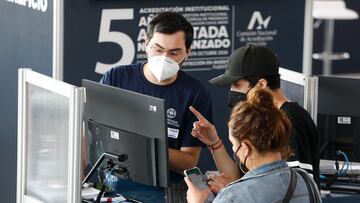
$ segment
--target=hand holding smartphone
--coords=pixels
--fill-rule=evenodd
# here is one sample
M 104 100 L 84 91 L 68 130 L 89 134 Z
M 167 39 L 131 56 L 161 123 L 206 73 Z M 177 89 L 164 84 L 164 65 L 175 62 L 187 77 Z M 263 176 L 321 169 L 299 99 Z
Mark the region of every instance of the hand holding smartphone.
M 208 187 L 206 176 L 203 175 L 199 168 L 195 167 L 187 170 L 184 170 L 184 173 L 198 189 L 203 190 L 209 188 L 209 185 Z M 215 196 L 213 192 L 209 191 L 207 198 L 205 201 L 205 203 L 210 203 L 214 200 Z
M 188 177 L 194 184 L 198 188 L 201 190 L 208 188 L 208 186 L 206 178 L 202 173 L 198 167 L 195 167 L 190 169 L 184 170 L 184 175 Z

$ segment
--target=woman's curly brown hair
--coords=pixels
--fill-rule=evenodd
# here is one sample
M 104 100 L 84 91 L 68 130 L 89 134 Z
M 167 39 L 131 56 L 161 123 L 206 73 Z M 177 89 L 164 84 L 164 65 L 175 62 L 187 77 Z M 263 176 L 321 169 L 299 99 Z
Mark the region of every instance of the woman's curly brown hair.
M 241 141 L 247 138 L 260 154 L 263 154 L 269 152 L 280 152 L 283 159 L 287 159 L 290 155 L 289 139 L 291 127 L 291 124 L 286 114 L 276 107 L 271 92 L 268 90 L 260 88 L 252 88 L 247 95 L 247 101 L 238 103 L 232 110 L 228 126 L 233 137 L 234 137 Z

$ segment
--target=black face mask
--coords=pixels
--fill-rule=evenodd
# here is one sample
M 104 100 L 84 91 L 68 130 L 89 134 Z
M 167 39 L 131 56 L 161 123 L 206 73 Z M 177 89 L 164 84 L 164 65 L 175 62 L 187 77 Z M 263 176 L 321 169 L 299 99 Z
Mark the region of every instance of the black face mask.
M 241 146 L 241 144 L 236 151 L 237 152 L 233 152 L 233 159 L 240 169 L 243 174 L 247 173 L 250 170 L 246 167 L 245 163 L 246 164 L 247 157 L 246 157 L 243 165 L 237 155 L 237 153 L 239 150 Z
M 228 106 L 231 108 L 233 108 L 238 102 L 245 101 L 247 96 L 247 94 L 241 92 L 233 91 L 230 90 L 228 94 Z

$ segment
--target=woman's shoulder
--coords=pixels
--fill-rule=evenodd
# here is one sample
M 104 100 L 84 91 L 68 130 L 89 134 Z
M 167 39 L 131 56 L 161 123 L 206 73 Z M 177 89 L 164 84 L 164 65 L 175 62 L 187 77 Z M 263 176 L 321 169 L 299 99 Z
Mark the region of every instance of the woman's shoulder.
M 253 182 L 253 180 L 249 181 L 248 179 L 247 181 L 235 182 L 234 183 L 219 191 L 219 192 L 215 199 L 214 203 L 223 202 L 254 202 L 252 197 L 256 196 L 256 194 L 252 191 L 250 182 Z
M 289 186 L 290 178 L 290 170 L 280 170 L 275 172 L 242 180 L 241 179 L 232 183 L 232 184 L 220 191 L 216 199 L 220 201 L 217 202 L 270 202 L 282 200 Z M 294 193 L 294 199 L 301 200 L 308 198 L 308 194 L 306 186 L 304 182 L 298 174 L 297 179 L 298 179 L 296 189 Z

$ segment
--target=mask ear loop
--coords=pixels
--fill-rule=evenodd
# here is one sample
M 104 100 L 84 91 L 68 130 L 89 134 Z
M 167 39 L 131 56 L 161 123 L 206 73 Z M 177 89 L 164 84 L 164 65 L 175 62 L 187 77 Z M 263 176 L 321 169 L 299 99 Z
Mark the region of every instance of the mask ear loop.
M 247 154 L 245 157 L 244 164 L 241 163 L 241 161 L 239 167 L 242 173 L 245 174 L 249 171 L 248 170 L 244 170 L 242 166 L 244 165 L 246 168 L 246 163 L 248 156 Z
M 242 167 L 242 165 L 245 165 L 246 167 L 246 163 L 248 156 L 246 156 L 244 162 L 244 164 L 242 164 L 240 163 L 239 167 L 242 173 L 245 174 L 249 171 L 244 170 Z

